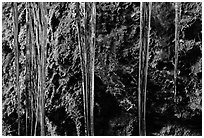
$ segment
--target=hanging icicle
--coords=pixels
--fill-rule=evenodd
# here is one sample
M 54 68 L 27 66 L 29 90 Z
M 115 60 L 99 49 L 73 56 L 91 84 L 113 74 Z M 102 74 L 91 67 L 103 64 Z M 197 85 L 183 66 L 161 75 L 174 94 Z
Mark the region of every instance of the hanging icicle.
M 13 8 L 13 13 L 14 21 L 13 19 L 14 23 L 13 21 L 14 29 L 14 41 L 15 53 L 15 57 L 16 73 L 16 86 L 17 98 L 18 96 L 17 100 L 18 104 L 17 110 L 18 118 L 18 136 L 20 136 L 20 130 L 21 130 L 20 126 L 21 126 L 20 122 L 20 118 L 21 102 L 21 95 L 20 91 L 19 78 L 19 56 L 18 41 L 18 32 L 19 34 L 18 25 L 18 11 L 17 2 L 14 2 L 12 6 Z
M 84 27 L 85 25 L 84 34 L 84 38 L 82 38 L 81 33 L 81 27 L 80 20 L 81 22 L 80 13 L 80 6 L 78 2 L 76 5 L 76 19 L 78 34 L 78 42 L 81 60 L 82 80 L 82 87 L 83 95 L 84 109 L 85 129 L 85 135 L 89 136 L 93 136 L 94 134 L 94 71 L 95 51 L 95 39 L 96 19 L 96 8 L 95 3 L 85 3 L 84 20 Z M 84 44 L 83 42 L 84 39 Z
M 29 95 L 30 99 L 29 104 L 30 102 L 30 133 L 31 137 L 33 135 L 34 119 L 34 104 L 35 98 L 34 96 L 36 87 L 35 89 L 35 86 L 36 82 L 37 84 L 36 80 L 35 75 L 36 77 L 35 68 L 35 55 L 34 38 L 33 25 L 32 23 L 33 17 L 31 13 L 32 3 L 27 3 L 28 5 L 27 4 L 28 12 L 28 22 L 29 26 L 28 30 L 29 34 L 29 40 L 30 56 L 30 91 Z
M 87 104 L 86 99 L 86 86 L 87 88 L 85 77 L 86 79 L 85 72 L 85 54 L 86 56 L 84 49 L 83 43 L 83 39 L 81 35 L 82 31 L 81 33 L 81 25 L 80 10 L 80 4 L 78 1 L 76 4 L 76 19 L 77 29 L 78 39 L 78 43 L 80 55 L 81 66 L 82 76 L 82 85 L 83 101 L 84 113 L 85 129 L 85 136 L 87 133 L 87 117 L 86 102 Z
M 147 82 L 148 64 L 149 51 L 150 35 L 150 27 L 151 9 L 152 3 L 145 2 L 141 2 L 140 7 L 140 46 L 139 65 L 139 71 L 138 90 L 138 111 L 139 129 L 139 135 L 141 136 L 145 136 L 146 134 L 146 94 Z
M 174 71 L 174 102 L 176 103 L 177 85 L 177 71 L 178 59 L 178 55 L 179 39 L 179 28 L 180 24 L 179 26 L 180 10 L 179 12 L 180 8 L 180 2 L 176 2 L 175 5 L 175 56 Z

